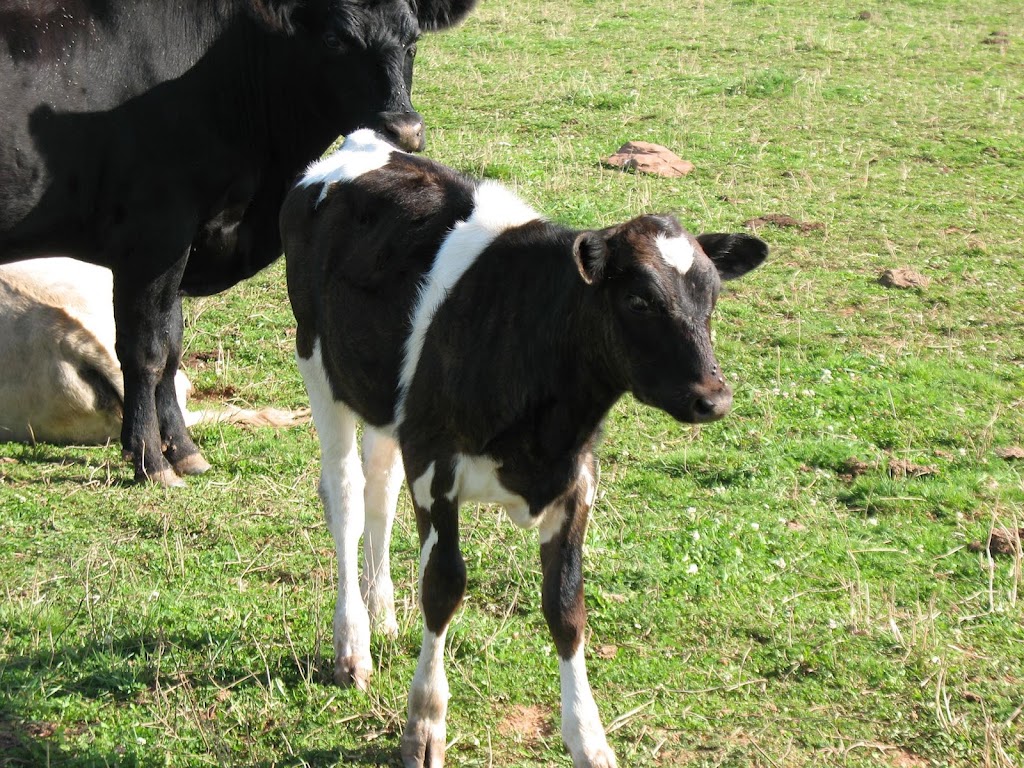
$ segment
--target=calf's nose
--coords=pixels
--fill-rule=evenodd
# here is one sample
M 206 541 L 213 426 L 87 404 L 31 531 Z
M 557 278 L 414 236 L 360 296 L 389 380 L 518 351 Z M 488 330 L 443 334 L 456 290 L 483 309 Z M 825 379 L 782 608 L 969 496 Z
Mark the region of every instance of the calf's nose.
M 731 408 L 733 398 L 731 390 L 727 385 L 714 391 L 698 394 L 694 400 L 692 406 L 693 419 L 695 423 L 704 423 L 718 420 L 727 414 Z
M 425 147 L 425 130 L 423 118 L 420 114 L 414 111 L 408 112 L 397 112 L 383 113 L 382 118 L 383 128 L 388 137 L 398 145 L 401 149 L 412 152 L 421 152 Z

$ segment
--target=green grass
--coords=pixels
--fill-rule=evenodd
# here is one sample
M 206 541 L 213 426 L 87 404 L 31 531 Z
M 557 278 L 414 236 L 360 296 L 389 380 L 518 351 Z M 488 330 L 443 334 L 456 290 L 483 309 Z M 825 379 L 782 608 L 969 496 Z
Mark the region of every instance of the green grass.
M 694 429 L 625 399 L 612 412 L 601 449 L 602 483 L 586 550 L 590 680 L 622 766 L 1024 766 L 1024 607 L 1020 558 L 973 551 L 992 529 L 1024 527 L 1023 467 L 995 453 L 1024 439 L 1024 15 L 1009 0 L 818 3 L 761 0 L 643 4 L 598 0 L 483 0 L 461 29 L 421 41 L 414 100 L 430 124 L 429 155 L 465 170 L 503 180 L 551 217 L 575 226 L 605 226 L 644 211 L 673 211 L 694 231 L 739 231 L 751 217 L 780 212 L 824 228 L 759 230 L 773 248 L 769 264 L 725 290 L 716 318 L 717 354 L 736 390 L 735 412 L 723 422 Z M 316 499 L 317 445 L 310 427 L 258 432 L 223 426 L 196 430 L 213 471 L 181 491 L 132 486 L 118 448 L 0 446 L 0 766 L 397 765 L 397 744 L 419 641 L 414 528 L 404 501 L 393 549 L 401 632 L 397 641 L 374 640 L 378 671 L 366 695 L 330 685 L 334 552 Z M 537 540 L 484 507 L 463 515 L 470 593 L 450 632 L 449 764 L 470 766 L 569 766 L 559 735 L 557 661 L 540 612 Z M 186 342 L 200 390 L 231 393 L 237 403 L 298 408 L 306 399 L 292 359 L 292 325 L 280 263 L 243 286 L 187 305 Z M 694 174 L 674 181 L 609 171 L 599 160 L 634 138 L 664 144 L 697 165 Z M 931 279 L 926 289 L 883 289 L 878 274 L 907 266 Z M 899 459 L 934 468 L 926 477 L 899 477 L 888 470 Z M 1006 46 L 983 43 L 995 29 L 1007 32 Z

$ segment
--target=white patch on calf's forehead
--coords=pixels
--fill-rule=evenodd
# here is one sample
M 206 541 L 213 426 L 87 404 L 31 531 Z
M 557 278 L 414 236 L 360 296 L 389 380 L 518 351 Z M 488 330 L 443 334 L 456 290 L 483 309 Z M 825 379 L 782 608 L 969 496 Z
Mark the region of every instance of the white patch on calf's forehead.
M 417 302 L 411 314 L 411 330 L 405 345 L 405 355 L 400 377 L 396 424 L 401 424 L 405 414 L 405 397 L 417 367 L 428 328 L 437 312 L 463 275 L 475 262 L 481 253 L 503 232 L 542 217 L 511 191 L 496 183 L 487 181 L 480 184 L 474 193 L 474 208 L 468 219 L 458 222 L 446 237 L 421 285 Z
M 298 186 L 323 185 L 316 204 L 319 205 L 325 198 L 330 188 L 335 184 L 351 181 L 368 172 L 379 169 L 388 163 L 393 153 L 402 151 L 380 138 L 371 129 L 360 129 L 347 136 L 343 145 L 339 150 L 329 156 L 311 164 L 298 182 Z
M 694 263 L 695 250 L 690 239 L 684 236 L 674 237 L 668 237 L 664 235 L 658 235 L 655 239 L 655 243 L 664 261 L 675 269 L 681 274 L 686 274 Z

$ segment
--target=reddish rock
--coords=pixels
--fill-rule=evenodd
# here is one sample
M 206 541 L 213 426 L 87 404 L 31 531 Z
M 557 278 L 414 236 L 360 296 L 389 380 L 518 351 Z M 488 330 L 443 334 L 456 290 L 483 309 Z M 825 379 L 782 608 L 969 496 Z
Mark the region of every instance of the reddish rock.
M 902 289 L 919 288 L 924 288 L 928 286 L 930 282 L 929 278 L 909 268 L 887 269 L 879 276 L 878 281 L 882 286 L 886 287 Z
M 614 154 L 604 160 L 605 165 L 623 170 L 629 170 L 671 178 L 684 176 L 696 169 L 692 162 L 682 159 L 665 147 L 652 143 L 636 141 L 626 143 Z

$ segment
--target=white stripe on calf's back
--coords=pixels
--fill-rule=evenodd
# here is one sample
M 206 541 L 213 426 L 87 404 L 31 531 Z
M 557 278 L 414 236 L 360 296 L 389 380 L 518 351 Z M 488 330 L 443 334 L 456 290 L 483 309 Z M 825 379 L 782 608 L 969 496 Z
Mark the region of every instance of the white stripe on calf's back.
M 405 355 L 398 388 L 399 393 L 395 424 L 400 425 L 405 419 L 405 398 L 418 364 L 427 331 L 438 310 L 464 273 L 473 265 L 479 256 L 502 232 L 541 218 L 539 214 L 509 190 L 493 182 L 482 182 L 474 192 L 474 211 L 467 220 L 458 222 L 443 242 L 421 286 L 416 304 L 411 314 L 411 330 L 405 345 Z

